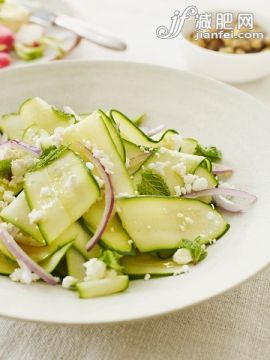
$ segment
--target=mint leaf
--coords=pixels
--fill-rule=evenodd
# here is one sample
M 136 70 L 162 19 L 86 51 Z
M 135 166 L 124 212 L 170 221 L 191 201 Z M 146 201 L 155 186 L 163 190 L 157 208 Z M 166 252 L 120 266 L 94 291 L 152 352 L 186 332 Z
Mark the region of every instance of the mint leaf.
M 181 244 L 181 248 L 184 248 L 189 250 L 193 258 L 193 264 L 195 264 L 203 260 L 207 255 L 207 250 L 206 252 L 205 247 L 202 243 L 201 245 L 201 241 L 200 237 L 197 237 L 196 239 L 192 241 L 190 240 L 183 240 Z
M 221 160 L 222 158 L 222 152 L 214 146 L 203 146 L 199 144 L 197 144 L 195 150 L 195 155 L 199 155 L 204 156 L 210 159 L 211 160 Z
M 160 175 L 156 174 L 149 170 L 142 173 L 141 176 L 142 177 L 141 182 L 137 187 L 137 189 L 140 195 L 149 195 L 166 196 L 170 196 L 170 192 L 168 186 Z
M 123 256 L 118 253 L 114 251 L 110 250 L 104 250 L 100 257 L 99 256 L 99 260 L 103 261 L 108 267 L 117 271 L 122 271 L 123 267 L 124 266 L 120 265 L 120 261 L 119 260 Z
M 36 171 L 48 165 L 59 158 L 68 150 L 68 146 L 62 146 L 59 148 L 53 146 L 44 150 L 42 154 L 39 158 L 39 162 L 30 170 L 32 171 Z
M 0 160 L 0 177 L 9 178 L 11 175 L 11 160 Z

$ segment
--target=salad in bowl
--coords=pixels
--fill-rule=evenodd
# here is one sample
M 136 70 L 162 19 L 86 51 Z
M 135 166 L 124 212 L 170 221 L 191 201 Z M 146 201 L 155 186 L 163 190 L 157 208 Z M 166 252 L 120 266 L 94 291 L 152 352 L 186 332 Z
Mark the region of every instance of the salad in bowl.
M 256 200 L 255 196 L 245 191 L 236 189 L 225 181 L 234 170 L 221 163 L 223 153 L 214 146 L 204 146 L 194 139 L 182 137 L 175 129 L 165 129 L 161 126 L 151 129 L 142 126 L 144 115 L 132 120 L 118 110 L 103 111 L 99 110 L 86 114 L 79 114 L 69 107 L 58 108 L 35 96 L 23 102 L 17 112 L 3 115 L 0 121 L 0 126 L 2 133 L 0 149 L 0 218 L 0 274 L 11 276 L 11 280 L 27 284 L 40 280 L 52 285 L 61 283 L 64 288 L 77 291 L 81 298 L 88 298 L 116 293 L 127 289 L 130 280 L 141 278 L 148 280 L 152 277 L 183 275 L 207 257 L 207 247 L 213 244 L 230 229 L 222 210 L 239 213 Z

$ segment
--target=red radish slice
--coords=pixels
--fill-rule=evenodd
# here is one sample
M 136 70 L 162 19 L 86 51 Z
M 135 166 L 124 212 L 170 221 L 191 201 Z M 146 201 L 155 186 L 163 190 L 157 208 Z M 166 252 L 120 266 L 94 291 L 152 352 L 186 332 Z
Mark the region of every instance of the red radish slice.
M 12 49 L 13 45 L 15 41 L 15 37 L 11 30 L 5 26 L 4 25 L 0 25 L 0 47 L 2 50 L 0 51 L 10 52 Z M 3 46 L 3 47 L 1 46 L 2 44 Z M 1 68 L 1 64 L 0 66 Z
M 0 69 L 3 68 L 7 67 L 12 64 L 12 59 L 10 55 L 9 54 L 4 52 L 0 52 Z
M 37 275 L 47 283 L 50 285 L 56 285 L 58 281 L 58 280 L 32 260 L 22 249 L 17 243 L 11 235 L 5 230 L 1 228 L 0 231 L 0 237 L 4 244 L 7 248 L 13 255 L 17 261 L 23 263 L 29 270 Z
M 105 207 L 102 218 L 95 232 L 88 242 L 86 246 L 87 251 L 89 251 L 97 244 L 105 230 L 110 219 L 113 211 L 115 198 L 114 197 L 114 193 L 112 183 L 109 175 L 104 167 L 98 159 L 93 156 L 91 152 L 83 144 L 79 143 L 80 149 L 82 150 L 85 157 L 89 161 L 97 168 L 101 175 L 104 182 L 105 190 Z

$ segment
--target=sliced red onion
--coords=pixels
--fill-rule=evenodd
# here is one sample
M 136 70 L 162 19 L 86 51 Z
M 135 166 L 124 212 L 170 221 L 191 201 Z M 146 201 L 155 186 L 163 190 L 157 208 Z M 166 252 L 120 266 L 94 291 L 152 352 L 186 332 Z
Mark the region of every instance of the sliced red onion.
M 102 218 L 95 232 L 88 242 L 86 246 L 87 251 L 89 251 L 97 244 L 105 230 L 110 219 L 113 211 L 114 205 L 114 193 L 112 184 L 111 179 L 109 175 L 106 170 L 98 159 L 93 156 L 92 154 L 83 144 L 79 143 L 81 149 L 82 149 L 85 156 L 99 171 L 103 179 L 105 188 L 105 208 L 103 213 Z
M 15 140 L 11 140 L 7 143 L 12 143 L 10 144 L 20 147 L 18 148 L 23 148 L 25 150 L 29 152 L 33 155 L 35 156 L 39 156 L 41 154 L 41 150 L 38 148 L 34 146 L 28 144 L 19 140 L 13 139 Z
M 216 188 L 212 189 L 209 189 L 191 193 L 183 196 L 185 198 L 195 199 L 199 197 L 208 196 L 213 196 L 214 201 L 216 205 L 225 210 L 232 212 L 241 212 L 247 209 L 247 207 L 253 203 L 257 200 L 256 196 L 247 192 L 240 190 L 228 188 Z
M 58 281 L 55 277 L 54 277 L 31 259 L 22 249 L 13 238 L 6 230 L 2 229 L 0 229 L 0 235 L 1 239 L 7 248 L 13 255 L 16 259 L 19 262 L 23 263 L 29 270 L 33 272 L 37 275 L 47 283 L 51 285 L 56 285 Z
M 165 129 L 165 126 L 164 125 L 160 125 L 147 131 L 147 135 L 150 137 L 156 135 Z
M 218 175 L 220 174 L 231 173 L 233 172 L 233 169 L 232 168 L 225 165 L 216 163 L 212 163 L 212 173 Z

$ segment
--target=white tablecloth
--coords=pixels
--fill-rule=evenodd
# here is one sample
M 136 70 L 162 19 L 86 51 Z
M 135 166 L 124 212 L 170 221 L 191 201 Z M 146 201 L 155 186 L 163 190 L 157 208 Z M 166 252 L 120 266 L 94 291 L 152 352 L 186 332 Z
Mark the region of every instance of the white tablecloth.
M 28 323 L 0 318 L 0 360 L 43 360 L 63 359 L 81 360 L 85 359 L 108 360 L 132 359 L 167 360 L 174 359 L 201 360 L 270 360 L 270 267 L 245 284 L 223 295 L 202 304 L 175 314 L 145 321 L 106 326 L 77 326 L 73 327 Z M 171 42 L 161 43 L 155 36 L 155 28 L 162 23 L 168 23 L 168 19 L 176 8 L 182 9 L 185 5 L 196 4 L 196 0 L 191 2 L 180 0 L 176 1 L 148 0 L 143 1 L 137 0 L 79 0 L 69 1 L 80 16 L 107 29 L 127 41 L 129 48 L 125 54 L 105 50 L 84 42 L 71 56 L 71 58 L 88 58 L 117 59 L 156 63 L 185 69 L 184 61 Z M 239 86 L 242 90 L 246 91 L 270 105 L 270 77 L 260 81 Z M 258 0 L 254 3 L 250 0 L 242 3 L 233 1 L 219 2 L 220 8 L 225 7 L 244 7 L 248 12 L 252 9 L 270 12 L 270 3 L 266 0 Z M 202 2 L 205 7 L 211 7 L 215 2 L 207 1 Z

